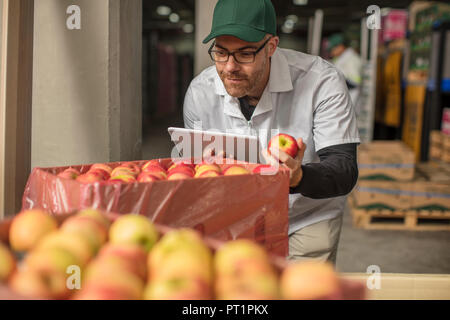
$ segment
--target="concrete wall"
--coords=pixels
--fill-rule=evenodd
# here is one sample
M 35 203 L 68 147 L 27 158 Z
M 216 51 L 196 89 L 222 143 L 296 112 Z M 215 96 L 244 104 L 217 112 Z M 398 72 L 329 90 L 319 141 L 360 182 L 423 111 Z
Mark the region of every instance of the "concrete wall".
M 141 16 L 142 1 L 138 0 L 40 0 L 35 2 L 33 93 L 32 144 L 32 166 L 57 166 L 87 163 L 136 159 L 140 157 L 141 133 L 141 36 L 142 29 Z M 66 20 L 69 16 L 66 12 L 67 7 L 74 4 L 81 7 L 81 30 L 67 30 Z
M 213 63 L 210 58 L 207 51 L 211 43 L 205 44 L 202 43 L 203 39 L 210 33 L 211 29 L 213 14 L 215 5 L 217 2 L 217 0 L 196 0 L 196 5 L 195 38 L 195 49 L 194 70 L 194 74 L 197 75 L 205 68 L 212 65 Z

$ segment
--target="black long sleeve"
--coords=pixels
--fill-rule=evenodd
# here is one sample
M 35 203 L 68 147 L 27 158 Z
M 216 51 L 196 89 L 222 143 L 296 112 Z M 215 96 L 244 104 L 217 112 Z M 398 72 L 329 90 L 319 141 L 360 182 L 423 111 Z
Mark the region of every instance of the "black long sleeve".
M 299 193 L 307 197 L 317 199 L 336 197 L 348 194 L 356 184 L 358 176 L 358 171 L 356 151 L 357 147 L 357 143 L 351 143 L 332 146 L 321 149 L 317 153 L 320 159 L 320 163 L 313 163 L 302 165 L 303 175 L 302 179 L 298 186 L 290 189 L 290 193 Z

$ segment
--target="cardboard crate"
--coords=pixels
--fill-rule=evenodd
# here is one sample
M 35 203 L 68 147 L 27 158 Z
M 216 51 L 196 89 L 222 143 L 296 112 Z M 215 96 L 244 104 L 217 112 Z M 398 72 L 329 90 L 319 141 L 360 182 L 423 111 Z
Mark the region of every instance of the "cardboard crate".
M 414 176 L 415 160 L 415 156 L 411 149 L 402 142 L 400 141 L 375 141 L 365 144 L 361 144 L 358 149 L 358 156 L 359 178 L 362 179 L 370 179 L 381 178 L 387 180 L 398 180 L 405 181 L 412 180 Z
M 334 297 L 328 297 L 328 299 L 339 300 L 361 300 L 365 298 L 366 290 L 365 286 L 361 281 L 355 280 L 351 280 L 343 278 L 338 273 L 340 285 L 340 290 Z M 290 261 L 282 257 L 275 255 L 273 255 L 269 252 L 270 261 L 274 269 L 279 277 Z M 9 231 L 12 220 L 11 218 L 6 220 L 0 220 L 0 241 L 9 246 Z M 11 291 L 7 286 L 0 283 L 0 300 L 22 300 L 27 298 L 19 295 Z M 214 252 L 222 246 L 225 242 L 204 236 L 203 240 L 208 247 Z M 155 224 L 156 228 L 161 235 L 163 235 L 175 229 L 164 225 Z M 68 217 L 74 216 L 75 212 L 57 215 L 56 220 L 60 226 Z M 104 216 L 113 221 L 118 218 L 120 214 L 109 212 L 103 212 Z
M 430 141 L 429 156 L 431 159 L 444 161 L 445 162 L 450 163 L 450 135 L 444 133 L 438 130 L 430 131 Z
M 360 281 L 367 284 L 373 289 L 367 290 L 367 299 L 370 300 L 450 300 L 450 274 L 406 274 L 384 273 L 380 273 L 379 288 L 375 287 L 376 283 L 372 274 L 356 273 L 343 273 L 342 277 L 346 279 Z
M 173 227 L 189 227 L 197 229 L 205 235 L 224 241 L 239 238 L 253 239 L 262 244 L 272 253 L 285 257 L 288 253 L 288 219 L 289 169 L 282 168 L 274 175 L 253 174 L 234 176 L 223 176 L 208 178 L 165 181 L 158 181 L 150 183 L 121 183 L 99 182 L 88 184 L 82 184 L 77 181 L 60 178 L 56 175 L 69 167 L 57 167 L 55 168 L 36 168 L 32 171 L 24 192 L 22 209 L 41 208 L 55 215 L 87 208 L 93 208 L 120 213 L 138 213 L 149 217 L 156 223 Z M 87 172 L 91 165 L 71 166 L 83 173 Z M 234 161 L 251 170 L 258 165 Z M 171 159 L 159 159 L 164 166 L 170 163 Z M 123 162 L 107 164 L 114 168 Z M 141 167 L 146 161 L 134 161 Z
M 360 209 L 415 210 L 450 210 L 450 184 L 446 183 L 421 180 L 419 179 L 410 182 L 390 181 L 382 181 L 360 180 L 353 194 L 353 207 Z

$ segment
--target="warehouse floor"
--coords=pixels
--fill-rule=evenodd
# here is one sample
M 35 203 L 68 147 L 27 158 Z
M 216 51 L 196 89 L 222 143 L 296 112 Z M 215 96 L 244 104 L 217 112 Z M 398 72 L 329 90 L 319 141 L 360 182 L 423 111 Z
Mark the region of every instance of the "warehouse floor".
M 372 265 L 378 266 L 382 272 L 391 273 L 450 273 L 450 232 L 442 231 L 425 232 L 374 230 L 365 230 L 352 228 L 351 212 L 345 212 L 337 259 L 337 269 L 342 272 L 366 272 L 367 268 Z M 182 119 L 178 118 L 167 120 L 160 120 L 153 124 L 146 127 L 143 145 L 143 159 L 170 157 L 173 144 L 167 131 L 168 126 L 183 126 Z

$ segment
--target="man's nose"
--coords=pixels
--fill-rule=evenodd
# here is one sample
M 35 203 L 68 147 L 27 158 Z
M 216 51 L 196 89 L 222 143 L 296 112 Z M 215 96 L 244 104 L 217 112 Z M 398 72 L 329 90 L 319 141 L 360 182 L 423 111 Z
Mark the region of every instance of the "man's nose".
M 236 71 L 240 69 L 240 66 L 236 61 L 233 55 L 230 55 L 225 67 L 227 72 L 231 72 Z

